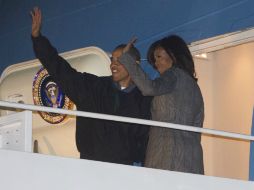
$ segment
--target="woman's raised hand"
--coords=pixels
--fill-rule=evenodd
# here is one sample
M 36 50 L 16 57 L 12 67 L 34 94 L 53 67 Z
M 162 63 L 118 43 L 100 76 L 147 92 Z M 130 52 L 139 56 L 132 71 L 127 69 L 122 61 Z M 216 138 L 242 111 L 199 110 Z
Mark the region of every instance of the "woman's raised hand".
M 128 52 L 126 51 L 130 51 L 129 50 L 134 44 L 137 40 L 137 37 L 133 36 L 135 37 L 132 37 L 123 50 L 123 53 Z

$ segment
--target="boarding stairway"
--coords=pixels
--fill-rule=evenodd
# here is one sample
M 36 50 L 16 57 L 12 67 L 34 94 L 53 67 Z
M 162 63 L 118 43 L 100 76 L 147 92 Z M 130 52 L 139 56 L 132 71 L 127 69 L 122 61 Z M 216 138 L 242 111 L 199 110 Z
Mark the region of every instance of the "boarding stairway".
M 11 107 L 19 109 L 31 110 L 5 116 L 0 119 L 0 166 L 1 170 L 0 175 L 0 189 L 5 190 L 14 190 L 18 189 L 25 190 L 82 190 L 86 189 L 93 190 L 97 190 L 101 189 L 108 190 L 163 190 L 161 189 L 180 190 L 254 190 L 254 182 L 215 177 L 154 169 L 116 164 L 94 161 L 69 158 L 32 153 L 32 148 L 31 144 L 32 140 L 32 111 L 47 111 L 57 113 L 76 115 L 88 117 L 108 119 L 113 120 L 133 122 L 161 126 L 184 130 L 192 131 L 197 129 L 178 125 L 171 125 L 167 123 L 148 121 L 137 119 L 132 121 L 128 118 L 100 114 L 98 115 L 93 113 L 65 110 L 13 103 L 0 101 L 0 107 Z M 249 140 L 253 140 L 252 136 L 202 129 L 198 129 L 203 133 L 209 133 L 224 136 Z

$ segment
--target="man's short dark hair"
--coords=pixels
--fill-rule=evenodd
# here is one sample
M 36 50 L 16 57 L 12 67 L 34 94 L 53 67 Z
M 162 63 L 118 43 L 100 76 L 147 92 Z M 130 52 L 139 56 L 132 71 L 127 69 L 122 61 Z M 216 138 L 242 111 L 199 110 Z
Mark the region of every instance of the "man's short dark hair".
M 141 56 L 139 51 L 135 46 L 131 46 L 131 47 L 128 52 L 129 52 L 132 57 L 136 59 L 136 61 L 139 61 L 140 63 Z M 116 47 L 115 48 L 113 51 L 119 50 L 120 48 L 120 50 L 125 48 L 127 44 L 121 44 Z

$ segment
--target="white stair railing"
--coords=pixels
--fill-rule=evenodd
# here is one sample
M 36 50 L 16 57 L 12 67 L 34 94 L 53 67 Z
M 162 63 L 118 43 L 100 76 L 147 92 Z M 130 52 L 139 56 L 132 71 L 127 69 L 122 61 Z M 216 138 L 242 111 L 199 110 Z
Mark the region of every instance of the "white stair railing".
M 229 132 L 210 129 L 205 128 L 201 128 L 176 124 L 169 123 L 156 121 L 140 119 L 127 117 L 118 116 L 105 114 L 96 113 L 80 111 L 67 110 L 56 108 L 38 106 L 26 104 L 22 104 L 3 101 L 0 101 L 0 107 L 14 108 L 27 110 L 36 111 L 49 112 L 54 113 L 71 115 L 76 116 L 86 117 L 100 119 L 117 121 L 122 122 L 133 123 L 145 125 L 162 127 L 188 131 L 201 133 L 226 137 L 234 138 L 238 139 L 254 141 L 254 136 L 236 133 Z

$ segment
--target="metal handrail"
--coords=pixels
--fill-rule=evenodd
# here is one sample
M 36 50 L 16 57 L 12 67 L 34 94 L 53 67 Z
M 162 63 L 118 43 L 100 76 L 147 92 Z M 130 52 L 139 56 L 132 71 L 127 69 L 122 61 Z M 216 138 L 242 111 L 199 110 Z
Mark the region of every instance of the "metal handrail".
M 96 113 L 81 111 L 68 110 L 57 108 L 46 107 L 27 104 L 23 104 L 4 101 L 0 101 L 0 107 L 14 108 L 27 110 L 36 111 L 48 112 L 62 114 L 92 118 L 99 119 L 117 121 L 121 122 L 132 123 L 140 124 L 144 125 L 155 126 L 159 127 L 175 129 L 188 131 L 219 136 L 232 138 L 245 140 L 254 141 L 254 136 L 242 134 L 223 131 L 211 129 L 195 127 L 191 126 L 176 124 L 169 123 L 150 120 L 141 119 L 126 117 L 112 115 Z

